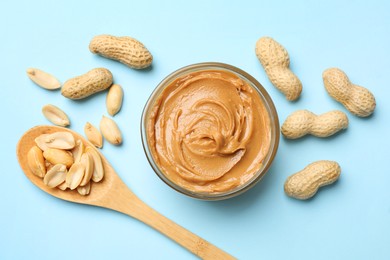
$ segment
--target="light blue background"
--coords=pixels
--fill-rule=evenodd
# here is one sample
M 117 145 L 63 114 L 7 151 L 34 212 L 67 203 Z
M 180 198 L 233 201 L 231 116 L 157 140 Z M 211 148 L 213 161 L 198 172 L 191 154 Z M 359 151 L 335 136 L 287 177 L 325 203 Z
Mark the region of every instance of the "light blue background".
M 41 107 L 48 103 L 59 106 L 70 115 L 72 129 L 82 133 L 86 120 L 97 125 L 105 111 L 105 92 L 83 101 L 72 101 L 62 97 L 59 91 L 47 91 L 34 85 L 25 74 L 27 67 L 36 67 L 56 75 L 62 82 L 96 67 L 105 67 L 111 70 L 117 83 L 123 85 L 125 96 L 122 110 L 115 118 L 123 132 L 124 144 L 119 148 L 106 143 L 102 151 L 128 186 L 144 201 L 166 216 L 195 233 L 241 259 L 390 259 L 390 223 L 389 118 L 390 2 L 386 1 L 183 1 L 37 1 L 3 1 L 0 10 L 1 90 L 1 122 L 0 259 L 195 259 L 191 254 L 149 227 L 124 215 L 108 210 L 64 202 L 46 194 L 30 183 L 19 168 L 15 154 L 17 141 L 26 130 L 36 125 L 49 123 L 41 114 Z M 282 124 L 288 114 L 298 109 L 309 109 L 318 114 L 337 109 L 347 112 L 350 122 L 348 130 L 328 139 L 308 137 L 293 141 L 282 138 L 277 156 L 271 169 L 263 181 L 247 193 L 235 198 L 218 202 L 205 202 L 188 198 L 170 189 L 154 174 L 146 159 L 142 148 L 139 125 L 142 109 L 152 90 L 166 75 L 183 66 L 204 61 L 217 61 L 231 64 L 248 72 L 261 82 L 274 100 Z M 301 78 L 304 90 L 299 101 L 291 104 L 271 85 L 255 55 L 254 48 L 257 39 L 265 35 L 273 37 L 289 50 L 292 70 Z M 370 89 L 376 97 L 377 107 L 373 116 L 366 119 L 355 117 L 327 95 L 322 82 L 322 71 L 333 66 L 342 68 L 354 82 Z M 93 55 L 88 50 L 89 41 L 97 34 L 129 35 L 142 41 L 154 56 L 153 69 L 145 71 L 132 70 L 119 63 Z M 342 173 L 337 183 L 322 190 L 310 201 L 297 201 L 286 196 L 282 190 L 285 179 L 311 162 L 322 159 L 336 160 L 341 165 Z

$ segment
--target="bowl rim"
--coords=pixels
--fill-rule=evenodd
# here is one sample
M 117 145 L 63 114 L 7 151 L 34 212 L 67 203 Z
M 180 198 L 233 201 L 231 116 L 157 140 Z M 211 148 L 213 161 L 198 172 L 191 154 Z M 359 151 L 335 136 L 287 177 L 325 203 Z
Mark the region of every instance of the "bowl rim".
M 167 75 L 155 88 L 150 95 L 143 109 L 141 118 L 140 127 L 143 149 L 150 165 L 158 177 L 166 184 L 178 192 L 192 198 L 203 200 L 222 200 L 237 196 L 252 188 L 265 176 L 272 164 L 277 153 L 280 137 L 280 126 L 277 111 L 273 102 L 270 96 L 264 87 L 252 76 L 248 73 L 234 66 L 228 64 L 217 62 L 202 62 L 188 65 L 180 68 Z M 230 72 L 243 79 L 255 89 L 264 103 L 269 115 L 271 123 L 271 140 L 270 149 L 261 167 L 252 179 L 243 184 L 238 186 L 233 189 L 226 192 L 216 193 L 199 193 L 188 190 L 176 184 L 167 178 L 154 160 L 147 138 L 147 115 L 155 100 L 159 95 L 171 82 L 184 75 L 195 71 L 212 70 L 225 70 Z

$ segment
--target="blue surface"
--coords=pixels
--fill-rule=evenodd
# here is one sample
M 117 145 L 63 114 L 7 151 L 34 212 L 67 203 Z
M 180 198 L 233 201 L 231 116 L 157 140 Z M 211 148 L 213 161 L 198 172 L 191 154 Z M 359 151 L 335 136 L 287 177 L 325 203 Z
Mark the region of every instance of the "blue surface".
M 191 254 L 149 227 L 124 215 L 108 210 L 69 203 L 49 196 L 30 183 L 19 168 L 15 154 L 15 146 L 22 134 L 32 126 L 49 123 L 41 114 L 41 107 L 48 103 L 56 104 L 69 114 L 72 123 L 71 129 L 82 133 L 86 120 L 97 125 L 105 112 L 105 92 L 83 101 L 73 101 L 63 98 L 58 91 L 47 91 L 34 85 L 25 74 L 27 67 L 36 67 L 56 75 L 62 82 L 96 67 L 105 67 L 111 70 L 117 83 L 123 85 L 125 96 L 122 110 L 115 118 L 123 132 L 124 144 L 119 148 L 106 143 L 102 151 L 126 183 L 141 199 L 166 216 L 195 233 L 241 259 L 390 259 L 390 173 L 389 169 L 390 95 L 389 79 L 390 37 L 389 1 L 384 1 L 313 1 L 238 1 L 229 4 L 225 1 L 105 1 L 7 1 L 2 4 L 0 19 L 2 124 L 0 209 L 0 259 L 195 259 Z M 348 130 L 328 139 L 308 137 L 293 141 L 281 139 L 279 151 L 271 169 L 263 181 L 247 193 L 235 198 L 218 202 L 205 202 L 188 198 L 170 189 L 154 174 L 145 157 L 142 147 L 139 126 L 142 109 L 152 90 L 166 75 L 183 66 L 203 61 L 214 61 L 228 63 L 247 71 L 261 82 L 274 100 L 282 124 L 288 114 L 298 109 L 309 109 L 318 114 L 336 109 L 347 112 L 350 122 Z M 254 48 L 257 39 L 265 35 L 273 37 L 289 50 L 292 70 L 301 78 L 304 89 L 299 102 L 291 103 L 271 85 L 255 55 Z M 143 42 L 154 55 L 153 69 L 144 71 L 132 70 L 119 63 L 89 53 L 88 44 L 92 37 L 102 33 L 133 36 Z M 327 95 L 322 82 L 322 72 L 329 67 L 339 67 L 347 73 L 352 81 L 370 89 L 376 97 L 377 107 L 373 116 L 366 119 L 355 117 Z M 311 162 L 320 159 L 336 160 L 342 166 L 342 173 L 339 182 L 323 189 L 310 201 L 297 201 L 286 196 L 282 190 L 285 179 Z

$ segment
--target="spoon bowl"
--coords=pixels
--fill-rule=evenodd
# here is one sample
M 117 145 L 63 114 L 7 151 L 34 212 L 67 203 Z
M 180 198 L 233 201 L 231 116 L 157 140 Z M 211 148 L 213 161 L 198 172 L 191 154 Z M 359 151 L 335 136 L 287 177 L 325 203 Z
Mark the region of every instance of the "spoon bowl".
M 79 140 L 83 143 L 85 147 L 89 146 L 97 150 L 93 144 L 77 133 L 65 128 L 54 126 L 37 126 L 27 131 L 20 139 L 17 146 L 17 158 L 22 169 L 29 180 L 42 190 L 51 195 L 64 200 L 79 203 L 100 206 L 99 203 L 100 199 L 106 195 L 112 187 L 114 183 L 120 181 L 118 176 L 106 158 L 98 151 L 102 161 L 105 173 L 104 177 L 101 182 L 92 184 L 90 195 L 84 196 L 80 195 L 76 190 L 69 190 L 63 191 L 56 188 L 51 188 L 44 184 L 42 179 L 32 173 L 29 169 L 26 156 L 31 147 L 35 145 L 35 139 L 42 134 L 50 134 L 59 131 L 63 131 L 70 132 L 74 136 L 75 140 Z
M 54 126 L 43 126 L 45 125 L 32 128 L 25 133 L 20 139 L 17 145 L 17 157 L 20 165 L 27 178 L 39 188 L 47 193 L 60 199 L 76 203 L 84 204 L 102 207 L 114 210 L 123 213 L 141 221 L 155 229 L 176 242 L 194 254 L 204 259 L 235 259 L 232 256 L 210 243 L 180 226 L 162 215 L 150 207 L 138 198 L 123 182 L 105 157 L 92 144 L 79 134 L 66 128 Z M 64 191 L 56 188 L 50 188 L 44 184 L 42 179 L 34 175 L 28 167 L 27 158 L 27 153 L 35 144 L 35 138 L 43 134 L 55 133 L 53 132 L 66 131 L 71 133 L 75 138 L 75 140 L 81 140 L 85 146 L 90 146 L 98 152 L 102 160 L 104 171 L 104 177 L 101 182 L 93 184 L 89 195 L 85 196 L 80 195 L 76 190 L 72 191 L 68 189 Z

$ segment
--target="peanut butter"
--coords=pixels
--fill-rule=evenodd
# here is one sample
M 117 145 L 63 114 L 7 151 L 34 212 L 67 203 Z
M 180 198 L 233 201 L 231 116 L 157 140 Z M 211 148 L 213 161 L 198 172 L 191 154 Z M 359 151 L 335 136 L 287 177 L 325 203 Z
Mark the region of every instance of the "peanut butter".
M 217 193 L 229 191 L 249 181 L 257 173 L 270 148 L 271 136 L 270 116 L 261 98 L 256 90 L 244 80 L 232 73 L 222 70 L 204 70 L 190 73 L 171 82 L 158 96 L 149 115 L 147 126 L 147 139 L 154 160 L 166 177 L 174 183 L 190 191 L 205 193 Z

